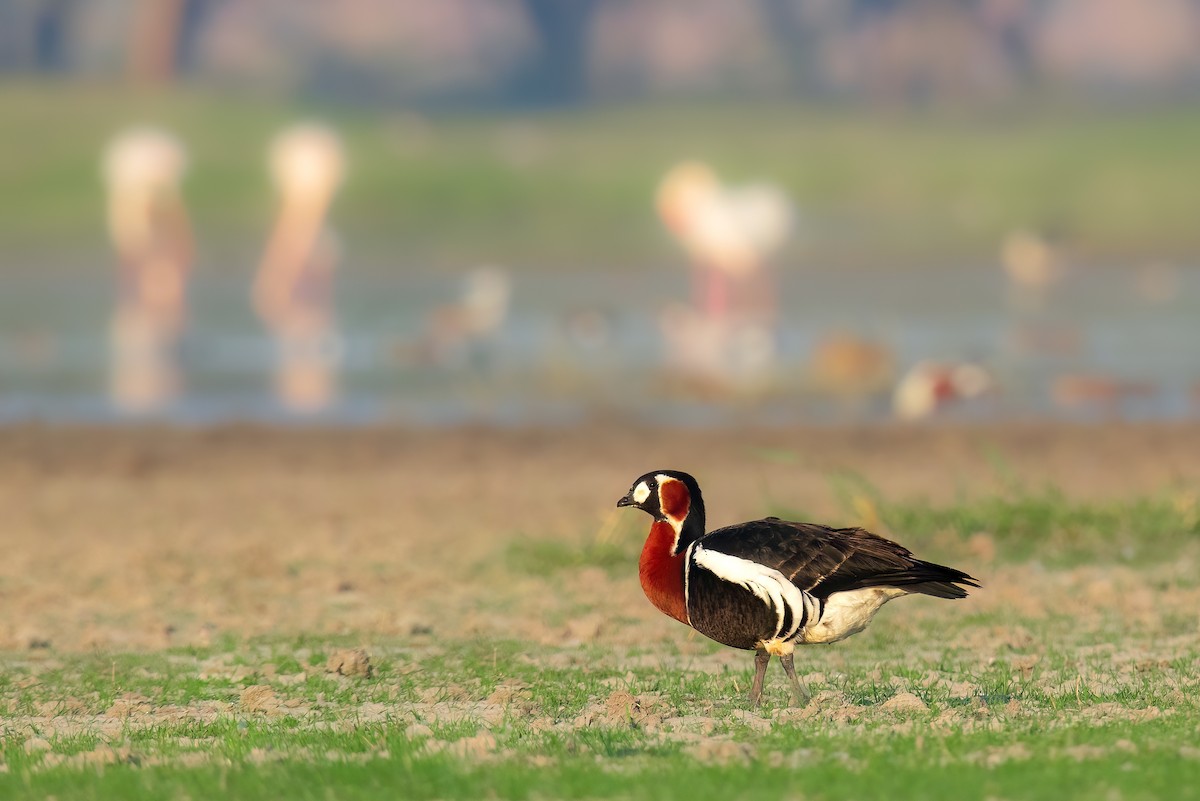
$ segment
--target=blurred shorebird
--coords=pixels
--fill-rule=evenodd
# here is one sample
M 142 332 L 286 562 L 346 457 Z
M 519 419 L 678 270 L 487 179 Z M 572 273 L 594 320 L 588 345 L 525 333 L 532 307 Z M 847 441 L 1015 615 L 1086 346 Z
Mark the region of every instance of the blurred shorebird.
M 484 265 L 472 269 L 463 277 L 461 295 L 457 300 L 433 307 L 426 316 L 423 328 L 415 339 L 396 344 L 394 355 L 402 363 L 448 368 L 468 366 L 485 367 L 490 357 L 489 351 L 508 318 L 512 289 L 511 276 L 505 268 L 493 265 Z
M 454 303 L 436 307 L 430 315 L 426 333 L 435 363 L 446 365 L 454 363 L 487 361 L 486 350 L 500 332 L 508 316 L 512 290 L 510 275 L 506 269 L 492 264 L 473 268 L 464 278 L 461 298 Z
M 1001 249 L 1001 262 L 1009 282 L 1009 300 L 1017 312 L 1026 313 L 1040 311 L 1045 304 L 1050 289 L 1062 279 L 1065 268 L 1065 261 L 1061 249 L 1045 236 L 1027 229 L 1018 229 L 1009 233 L 1003 241 Z
M 1135 273 L 1135 286 L 1137 294 L 1145 302 L 1155 304 L 1168 304 L 1178 299 L 1181 289 L 1181 277 L 1179 268 L 1173 263 L 1162 261 L 1155 261 L 1139 265 Z
M 175 351 L 186 321 L 186 285 L 193 258 L 193 237 L 179 186 L 188 165 L 184 146 L 171 133 L 152 127 L 136 127 L 118 134 L 107 147 L 102 161 L 107 193 L 107 215 L 109 232 L 120 262 L 117 306 L 111 323 L 110 338 L 113 355 L 110 390 L 114 403 L 128 411 L 148 411 L 169 402 L 179 391 L 180 379 Z
M 1009 233 L 1002 243 L 1000 256 L 1007 280 L 1007 303 L 1009 315 L 1009 329 L 1005 337 L 1007 346 L 1021 359 L 1042 362 L 1051 359 L 1076 356 L 1084 344 L 1082 332 L 1065 317 L 1057 313 L 1050 302 L 1052 292 L 1066 276 L 1066 260 L 1061 246 L 1045 235 L 1029 229 L 1018 229 Z
M 328 405 L 337 394 L 336 369 L 339 356 L 334 303 L 333 274 L 340 254 L 336 236 L 328 226 L 327 218 L 333 199 L 344 178 L 344 155 L 340 137 L 328 127 L 315 123 L 302 123 L 283 130 L 271 144 L 269 156 L 270 172 L 279 196 L 279 211 L 253 287 L 253 301 L 258 314 L 275 339 L 280 352 L 275 381 L 278 396 L 285 405 L 297 411 L 316 411 Z
M 1119 418 L 1123 405 L 1128 401 L 1151 398 L 1157 394 L 1159 388 L 1151 382 L 1124 379 L 1099 373 L 1066 373 L 1056 377 L 1051 384 L 1051 396 L 1056 405 L 1064 408 L 1077 410 L 1090 409 L 1112 418 Z
M 643 591 L 656 608 L 711 639 L 731 647 L 755 651 L 756 672 L 749 700 L 760 703 L 766 668 L 772 656 L 778 656 L 799 700 L 809 699 L 793 668 L 794 650 L 798 645 L 834 643 L 862 631 L 886 601 L 915 592 L 943 599 L 965 599 L 968 588 L 979 587 L 977 580 L 962 571 L 917 559 L 908 549 L 860 528 L 837 528 L 770 517 L 707 531 L 704 504 L 698 482 L 689 474 L 672 470 L 658 470 L 640 476 L 616 505 L 641 509 L 654 518 L 638 564 Z
M 849 400 L 879 393 L 891 387 L 895 373 L 895 355 L 887 345 L 867 339 L 851 333 L 830 333 L 815 344 L 810 366 L 811 378 L 819 389 L 844 399 Z
M 901 378 L 894 391 L 892 401 L 893 411 L 898 419 L 910 421 L 928 418 L 944 407 L 952 403 L 981 397 L 995 389 L 995 381 L 990 372 L 981 366 L 970 362 L 948 362 L 920 361 Z

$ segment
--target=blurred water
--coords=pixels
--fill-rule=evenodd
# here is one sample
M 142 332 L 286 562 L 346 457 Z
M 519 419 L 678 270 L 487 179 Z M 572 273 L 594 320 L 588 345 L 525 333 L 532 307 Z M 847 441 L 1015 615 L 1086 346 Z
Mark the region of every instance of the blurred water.
M 780 275 L 779 363 L 773 390 L 754 398 L 682 391 L 664 378 L 665 352 L 656 316 L 664 304 L 687 294 L 684 270 L 516 273 L 510 318 L 495 342 L 465 351 L 447 364 L 427 364 L 415 353 L 431 308 L 457 299 L 461 277 L 403 267 L 350 265 L 338 276 L 342 394 L 338 403 L 318 415 L 292 415 L 271 396 L 270 369 L 275 352 L 249 308 L 248 276 L 208 269 L 195 277 L 191 290 L 191 325 L 181 356 L 186 378 L 185 395 L 153 418 L 186 425 L 246 420 L 301 423 L 445 425 L 473 421 L 505 425 L 566 424 L 601 415 L 685 425 L 821 423 L 884 419 L 891 415 L 886 394 L 845 402 L 815 391 L 805 373 L 815 344 L 832 332 L 848 332 L 889 345 L 901 371 L 921 359 L 967 358 L 989 366 L 1002 390 L 994 397 L 947 412 L 942 419 L 1120 416 L 1129 419 L 1177 418 L 1197 413 L 1196 389 L 1200 384 L 1200 268 L 1171 272 L 1171 295 L 1148 300 L 1139 273 L 1129 268 L 1075 268 L 1035 316 L 1040 326 L 1073 333 L 1079 348 L 1059 355 L 1039 345 L 1019 346 L 1021 317 L 1012 311 L 1003 274 L 990 267 L 898 272 L 791 271 Z M 46 272 L 7 270 L 0 299 L 0 422 L 121 422 L 131 419 L 113 408 L 106 397 L 111 278 L 107 267 Z M 1143 391 L 1111 405 L 1064 408 L 1054 403 L 1050 388 L 1056 375 L 1086 373 L 1144 385 Z M 586 311 L 609 326 L 606 342 L 570 335 L 571 320 Z

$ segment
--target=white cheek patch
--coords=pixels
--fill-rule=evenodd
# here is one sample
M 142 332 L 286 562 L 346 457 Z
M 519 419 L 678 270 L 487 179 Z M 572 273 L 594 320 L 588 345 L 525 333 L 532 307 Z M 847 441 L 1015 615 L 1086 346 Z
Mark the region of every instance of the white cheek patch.
M 632 494 L 632 497 L 635 502 L 640 505 L 644 503 L 651 494 L 651 490 L 645 482 L 640 482 L 635 488 Z

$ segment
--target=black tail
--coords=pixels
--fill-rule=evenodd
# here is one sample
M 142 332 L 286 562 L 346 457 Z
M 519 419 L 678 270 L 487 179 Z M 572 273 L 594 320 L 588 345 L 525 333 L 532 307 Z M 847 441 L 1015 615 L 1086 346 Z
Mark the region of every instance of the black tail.
M 854 589 L 871 586 L 888 586 L 901 588 L 907 591 L 947 599 L 961 599 L 969 596 L 966 587 L 980 588 L 978 580 L 963 572 L 956 569 L 924 561 L 915 560 L 911 566 L 901 571 L 877 574 L 864 579 L 844 589 Z
M 963 572 L 956 569 L 928 562 L 918 561 L 914 565 L 907 580 L 902 584 L 896 585 L 913 592 L 946 599 L 961 599 L 967 597 L 968 593 L 966 587 L 976 588 L 980 587 L 978 580 Z

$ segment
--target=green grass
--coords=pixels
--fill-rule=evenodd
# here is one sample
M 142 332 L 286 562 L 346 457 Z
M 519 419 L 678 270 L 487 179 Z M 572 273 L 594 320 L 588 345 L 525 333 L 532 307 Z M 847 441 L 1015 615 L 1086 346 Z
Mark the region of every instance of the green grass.
M 375 647 L 383 655 L 377 677 L 360 681 L 323 676 L 285 685 L 255 674 L 246 683 L 269 682 L 281 700 L 300 703 L 283 714 L 266 716 L 237 709 L 235 686 L 226 680 L 195 681 L 195 660 L 228 657 L 217 653 L 116 658 L 110 671 L 99 657 L 64 658 L 60 669 L 40 674 L 29 665 L 9 669 L 17 684 L 35 674 L 57 694 L 79 696 L 92 711 L 108 702 L 100 686 L 110 680 L 125 693 L 159 694 L 180 705 L 226 700 L 234 706 L 211 722 L 131 723 L 108 734 L 55 734 L 84 712 L 6 732 L 0 747 L 6 771 L 0 777 L 4 798 L 345 798 L 598 798 L 794 798 L 893 797 L 904 798 L 1085 798 L 1116 791 L 1123 798 L 1197 798 L 1200 760 L 1183 746 L 1194 741 L 1197 698 L 1169 690 L 1169 685 L 1197 681 L 1196 652 L 1123 689 L 1100 694 L 1086 688 L 1046 691 L 1000 662 L 978 667 L 971 653 L 907 656 L 901 643 L 848 648 L 842 673 L 812 687 L 841 694 L 855 708 L 852 717 L 837 717 L 838 702 L 829 701 L 831 716 L 789 717 L 777 683 L 765 710 L 744 714 L 745 703 L 729 689 L 735 678 L 748 683 L 749 668 L 719 673 L 661 670 L 622 671 L 619 657 L 595 651 L 572 669 L 547 669 L 531 663 L 525 643 L 501 642 L 440 648 L 427 642 Z M 666 719 L 651 724 L 635 712 L 580 724 L 577 716 L 615 686 L 653 699 L 653 710 Z M 1112 667 L 1096 656 L 1082 658 L 1068 649 L 1051 651 L 1038 672 L 1093 676 Z M 528 688 L 507 714 L 486 724 L 469 712 L 507 681 Z M 929 708 L 912 712 L 888 712 L 881 706 L 899 687 L 913 688 Z M 937 683 L 922 688 L 920 678 L 931 671 L 974 682 L 979 691 L 959 698 Z M 678 736 L 670 723 L 698 713 L 712 720 L 711 730 L 701 738 Z M 241 652 L 277 659 L 294 645 L 248 643 Z M 450 722 L 436 720 L 424 698 L 453 698 Z M 479 755 L 455 754 L 454 744 L 481 735 L 491 738 Z M 389 707 L 382 719 L 364 719 L 357 713 L 375 702 Z M 833 649 L 822 649 L 807 665 L 825 668 Z M 39 737 L 50 747 L 26 753 L 25 741 Z M 102 753 L 102 766 L 77 758 Z M 1107 704 L 1104 715 L 1088 715 L 1099 704 Z
M 387 749 L 388 757 L 363 763 L 348 761 L 308 762 L 279 761 L 252 768 L 242 765 L 190 772 L 184 777 L 163 768 L 113 767 L 103 773 L 41 777 L 23 788 L 30 798 L 57 795 L 83 799 L 119 797 L 129 799 L 176 797 L 182 790 L 188 797 L 259 798 L 533 798 L 806 798 L 877 797 L 916 799 L 1015 797 L 1035 799 L 1118 797 L 1131 799 L 1196 798 L 1200 766 L 1171 752 L 1165 737 L 1183 737 L 1194 731 L 1189 727 L 1128 726 L 1098 733 L 1047 738 L 1037 744 L 1058 749 L 1092 746 L 1122 755 L 1112 770 L 1092 759 L 1062 759 L 1052 751 L 993 766 L 954 760 L 955 751 L 944 751 L 931 760 L 927 749 L 943 747 L 911 736 L 888 737 L 886 751 L 871 753 L 881 743 L 848 738 L 839 743 L 838 759 L 825 759 L 806 753 L 829 744 L 798 731 L 777 743 L 779 749 L 736 770 L 663 754 L 649 760 L 645 754 L 589 747 L 584 754 L 566 754 L 550 768 L 501 763 L 458 770 L 450 759 L 423 756 L 415 744 L 383 731 L 373 732 L 372 743 Z M 960 738 L 955 748 L 997 753 L 1022 741 L 1016 738 L 980 735 Z M 1114 748 L 1114 742 L 1146 742 L 1150 734 L 1156 743 L 1131 756 Z M 616 768 L 597 765 L 596 755 L 618 759 Z
M 1200 195 L 1192 176 L 1200 172 L 1200 114 L 1193 110 L 1154 110 L 1143 113 L 1025 109 L 1003 116 L 930 117 L 802 107 L 745 105 L 606 108 L 522 116 L 464 114 L 424 117 L 399 109 L 370 112 L 303 108 L 283 102 L 194 91 L 168 95 L 131 93 L 114 87 L 10 83 L 0 85 L 0 154 L 0 237 L 7 249 L 53 263 L 57 255 L 104 247 L 97 157 L 110 133 L 133 121 L 154 121 L 174 128 L 191 148 L 193 168 L 185 188 L 207 260 L 220 264 L 228 254 L 258 249 L 273 205 L 263 165 L 266 142 L 284 121 L 315 114 L 332 120 L 345 134 L 354 167 L 335 214 L 356 259 L 389 267 L 411 260 L 457 265 L 482 259 L 560 267 L 637 264 L 680 258 L 651 214 L 654 185 L 666 166 L 686 156 L 710 159 L 731 179 L 771 178 L 785 186 L 803 210 L 806 242 L 788 258 L 843 263 L 991 262 L 1005 232 L 1026 225 L 1055 228 L 1084 254 L 1104 258 L 1196 257 L 1200 249 L 1192 214 Z

